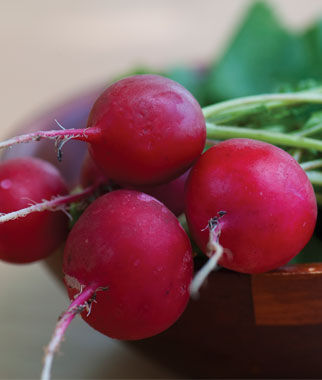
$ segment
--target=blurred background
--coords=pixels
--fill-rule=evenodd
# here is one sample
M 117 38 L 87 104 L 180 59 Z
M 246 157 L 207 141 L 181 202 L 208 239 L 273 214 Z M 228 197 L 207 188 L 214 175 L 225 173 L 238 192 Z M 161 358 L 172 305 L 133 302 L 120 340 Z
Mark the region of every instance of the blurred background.
M 131 70 L 135 66 L 146 66 L 158 71 L 172 65 L 203 65 L 219 57 L 252 1 L 244 0 L 221 1 L 213 0 L 194 1 L 190 0 L 94 0 L 90 1 L 76 0 L 27 0 L 0 0 L 0 82 L 1 112 L 0 137 L 14 135 L 16 128 L 52 107 L 80 94 L 105 85 L 114 77 Z M 54 277 L 49 274 L 42 264 L 34 264 L 20 267 L 0 262 L 0 379 L 31 379 L 39 377 L 43 347 L 47 344 L 58 316 L 68 305 L 65 293 Z M 181 375 L 148 360 L 124 343 L 113 341 L 95 332 L 77 318 L 72 324 L 53 367 L 53 377 L 74 379 L 113 378 L 175 378 Z M 284 25 L 291 29 L 300 30 L 315 20 L 322 12 L 322 2 L 317 0 L 297 1 L 293 0 L 275 1 L 267 1 L 275 10 Z

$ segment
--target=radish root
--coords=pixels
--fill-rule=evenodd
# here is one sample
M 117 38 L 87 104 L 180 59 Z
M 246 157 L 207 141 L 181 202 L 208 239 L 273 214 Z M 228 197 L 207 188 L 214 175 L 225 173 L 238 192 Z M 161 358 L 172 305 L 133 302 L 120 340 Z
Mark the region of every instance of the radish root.
M 84 290 L 82 286 L 80 292 L 76 297 L 65 312 L 61 315 L 56 326 L 54 333 L 49 344 L 45 349 L 44 363 L 41 375 L 41 380 L 50 380 L 50 373 L 54 356 L 56 352 L 57 352 L 62 341 L 66 330 L 69 325 L 76 315 L 81 313 L 85 310 L 87 310 L 89 314 L 91 309 L 91 305 L 96 299 L 96 295 L 97 291 L 102 290 L 107 290 L 107 288 L 103 288 L 94 283 L 94 284 L 87 286 Z
M 207 252 L 206 254 L 209 258 L 205 265 L 197 272 L 192 281 L 189 288 L 191 298 L 195 299 L 199 299 L 199 291 L 201 287 L 207 278 L 210 273 L 218 268 L 217 264 L 224 252 L 224 248 L 219 244 L 219 238 L 221 231 L 221 225 L 219 219 L 223 217 L 227 213 L 221 210 L 217 215 L 217 216 L 209 220 L 208 225 L 205 229 L 209 229 L 209 240 L 207 246 Z
M 42 202 L 30 205 L 31 206 L 16 211 L 4 214 L 0 214 L 0 223 L 8 222 L 9 221 L 24 217 L 32 213 L 37 212 L 42 212 L 47 210 L 54 211 L 66 211 L 65 206 L 71 203 L 77 202 L 86 198 L 92 194 L 98 188 L 99 184 L 95 184 L 86 188 L 82 191 L 76 194 L 61 196 L 56 197 L 50 200 L 43 200 Z

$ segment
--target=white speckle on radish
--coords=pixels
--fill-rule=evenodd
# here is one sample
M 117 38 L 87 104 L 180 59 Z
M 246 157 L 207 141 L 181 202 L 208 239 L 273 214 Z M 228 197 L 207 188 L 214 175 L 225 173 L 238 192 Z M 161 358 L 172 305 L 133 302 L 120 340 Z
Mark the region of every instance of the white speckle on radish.
M 12 181 L 9 179 L 5 179 L 1 181 L 0 184 L 1 188 L 6 190 L 11 188 L 12 184 Z
M 138 193 L 137 198 L 142 201 L 146 202 L 150 202 L 155 199 L 151 197 L 151 196 L 144 193 Z
M 180 292 L 181 294 L 185 294 L 187 290 L 187 287 L 185 286 L 181 286 L 180 288 Z
M 81 292 L 82 286 L 76 278 L 68 275 L 65 275 L 64 278 L 67 286 L 71 288 L 75 289 Z
M 164 272 L 164 266 L 160 265 L 156 267 L 153 272 L 156 274 L 161 273 L 163 270 Z
M 225 257 L 230 261 L 234 260 L 233 259 L 233 254 L 230 249 L 225 248 L 224 251 Z

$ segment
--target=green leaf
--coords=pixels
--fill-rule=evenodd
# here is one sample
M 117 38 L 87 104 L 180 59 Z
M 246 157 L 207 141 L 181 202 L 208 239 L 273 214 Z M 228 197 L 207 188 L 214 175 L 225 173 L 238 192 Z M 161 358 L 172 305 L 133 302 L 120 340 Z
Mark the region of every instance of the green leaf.
M 258 2 L 253 5 L 226 51 L 219 61 L 211 66 L 208 84 L 208 102 L 255 94 L 272 92 L 283 83 L 293 84 L 312 76 L 310 70 L 313 66 L 311 58 L 322 55 L 316 52 L 312 53 L 312 48 L 321 50 L 321 28 L 316 28 L 302 36 L 291 33 L 284 28 L 270 7 L 262 2 Z
M 292 259 L 289 264 L 311 263 L 317 262 L 321 262 L 322 260 L 322 243 L 320 239 L 315 236 L 313 236 L 310 241 L 299 254 Z
M 304 50 L 304 54 L 306 58 L 306 63 L 305 72 L 308 77 L 310 77 L 321 80 L 322 78 L 322 20 L 318 20 L 315 24 L 308 28 L 308 30 L 303 33 L 302 40 Z

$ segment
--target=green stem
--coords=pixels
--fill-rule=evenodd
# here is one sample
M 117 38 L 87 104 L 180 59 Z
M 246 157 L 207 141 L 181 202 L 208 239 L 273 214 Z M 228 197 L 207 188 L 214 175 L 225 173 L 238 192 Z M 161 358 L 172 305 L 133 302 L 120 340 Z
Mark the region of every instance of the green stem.
M 298 162 L 300 162 L 303 152 L 301 149 L 296 149 L 292 154 L 293 158 Z
M 315 169 L 321 167 L 322 167 L 322 159 L 319 159 L 315 160 L 304 162 L 300 164 L 303 170 L 310 170 Z
M 207 133 L 208 140 L 224 140 L 232 138 L 246 138 L 264 141 L 279 146 L 295 148 L 295 157 L 299 160 L 303 150 L 307 149 L 322 152 L 322 142 L 318 139 L 306 137 L 314 134 L 322 130 L 322 125 L 316 125 L 310 128 L 293 133 L 283 133 L 265 129 L 257 129 L 244 127 L 225 125 L 221 125 L 227 123 L 231 123 L 238 118 L 250 116 L 257 113 L 270 111 L 280 107 L 284 107 L 297 105 L 305 103 L 314 104 L 322 104 L 322 86 L 316 89 L 296 93 L 278 94 L 267 94 L 234 99 L 218 103 L 204 108 L 203 112 L 206 119 Z M 322 172 L 312 170 L 322 167 L 322 159 L 317 159 L 300 164 L 306 172 L 312 184 L 322 186 Z M 318 203 L 322 205 L 322 193 L 318 198 Z
M 297 148 L 310 149 L 316 150 L 322 152 L 322 141 L 314 139 L 294 135 L 275 132 L 263 130 L 240 127 L 226 126 L 218 126 L 214 124 L 210 123 L 206 123 L 207 127 L 207 138 L 214 140 L 218 139 L 223 140 L 233 138 L 247 138 L 259 140 L 267 142 L 275 145 L 279 145 Z
M 322 194 L 316 193 L 315 196 L 316 194 L 316 199 L 319 206 L 322 206 Z
M 208 106 L 203 108 L 204 117 L 209 120 L 218 115 L 228 111 L 231 112 L 232 110 L 247 106 L 263 105 L 268 110 L 284 106 L 296 104 L 301 103 L 311 103 L 322 104 L 322 99 L 321 88 L 314 91 L 305 91 L 296 93 L 278 94 L 269 94 L 250 96 L 225 101 Z
M 294 134 L 298 136 L 303 136 L 301 137 L 312 135 L 314 134 L 322 131 L 322 124 L 319 124 L 312 127 L 302 130 L 296 131 Z
M 309 179 L 313 186 L 314 185 L 322 185 L 322 173 L 317 171 L 307 171 L 306 173 Z
M 181 214 L 178 218 L 179 222 L 184 230 L 185 230 L 186 233 L 189 234 L 189 229 L 185 215 L 186 214 Z

